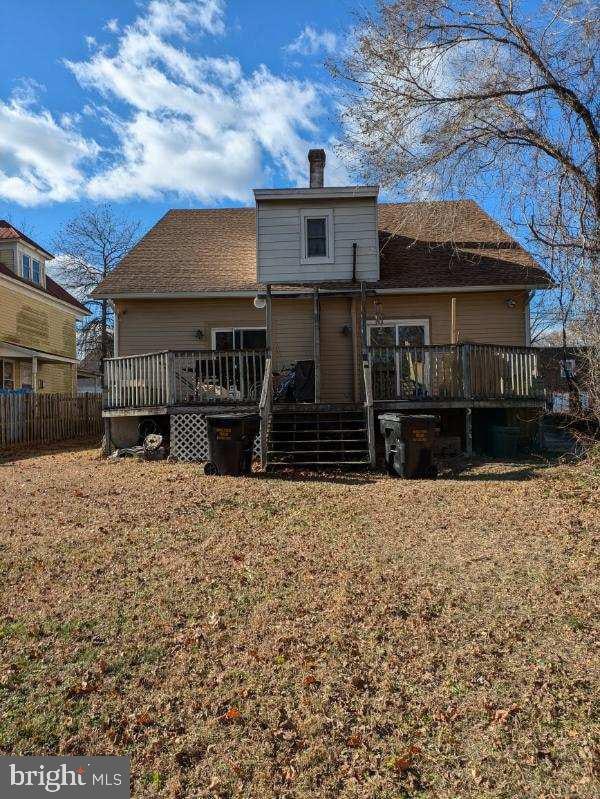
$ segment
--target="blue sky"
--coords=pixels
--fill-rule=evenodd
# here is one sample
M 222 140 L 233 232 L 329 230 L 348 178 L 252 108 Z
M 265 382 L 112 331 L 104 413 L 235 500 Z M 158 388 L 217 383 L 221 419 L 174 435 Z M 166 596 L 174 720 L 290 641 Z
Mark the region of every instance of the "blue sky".
M 84 204 L 107 201 L 139 219 L 146 229 L 169 208 L 248 204 L 253 186 L 302 184 L 305 180 L 307 147 L 321 144 L 328 149 L 328 181 L 332 184 L 348 181 L 347 168 L 334 157 L 333 146 L 339 133 L 334 88 L 323 61 L 341 49 L 357 5 L 343 0 L 305 0 L 301 2 L 229 0 L 24 0 L 11 6 L 11 37 L 4 37 L 0 55 L 0 218 L 7 217 L 49 248 L 56 230 Z

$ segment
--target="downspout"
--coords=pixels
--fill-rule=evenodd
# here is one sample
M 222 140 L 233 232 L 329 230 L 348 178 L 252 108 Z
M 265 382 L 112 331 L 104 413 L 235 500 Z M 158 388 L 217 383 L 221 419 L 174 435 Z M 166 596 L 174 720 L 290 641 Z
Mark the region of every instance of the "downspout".
M 353 247 L 352 264 L 352 282 L 356 284 L 356 277 L 357 255 L 357 242 L 353 242 L 352 249 Z

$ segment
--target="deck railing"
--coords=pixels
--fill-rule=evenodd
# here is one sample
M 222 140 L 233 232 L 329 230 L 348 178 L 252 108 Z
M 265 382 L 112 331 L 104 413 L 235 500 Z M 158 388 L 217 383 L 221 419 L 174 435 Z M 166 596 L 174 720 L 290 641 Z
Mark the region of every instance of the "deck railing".
M 539 399 L 543 397 L 543 389 L 538 378 L 538 354 L 534 348 L 491 345 L 483 344 L 454 345 L 369 347 L 374 401 L 397 400 L 423 401 L 432 400 L 478 400 Z
M 141 408 L 212 403 L 224 404 L 253 403 L 258 404 L 263 381 L 267 350 L 218 351 L 214 350 L 179 350 L 105 359 L 104 396 L 103 409 Z

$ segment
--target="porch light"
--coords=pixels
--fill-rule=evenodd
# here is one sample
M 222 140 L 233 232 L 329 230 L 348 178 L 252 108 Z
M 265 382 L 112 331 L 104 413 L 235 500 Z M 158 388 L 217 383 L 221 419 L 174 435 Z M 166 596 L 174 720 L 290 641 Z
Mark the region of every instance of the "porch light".
M 253 301 L 254 307 L 259 310 L 265 309 L 266 305 L 266 299 L 265 295 L 261 294 L 257 294 Z
M 195 334 L 197 339 L 201 340 L 204 336 L 204 331 L 201 329 L 197 329 Z
M 511 309 L 515 308 L 516 306 L 516 302 L 514 299 L 510 298 L 509 297 L 506 301 L 506 306 Z

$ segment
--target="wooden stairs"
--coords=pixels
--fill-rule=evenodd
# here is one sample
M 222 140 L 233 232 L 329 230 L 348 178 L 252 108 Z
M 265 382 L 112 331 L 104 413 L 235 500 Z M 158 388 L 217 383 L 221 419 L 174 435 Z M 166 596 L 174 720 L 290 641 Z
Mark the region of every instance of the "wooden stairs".
M 369 452 L 366 415 L 363 406 L 304 406 L 297 404 L 288 407 L 275 405 L 272 410 L 267 441 L 267 467 L 335 465 L 369 465 Z

